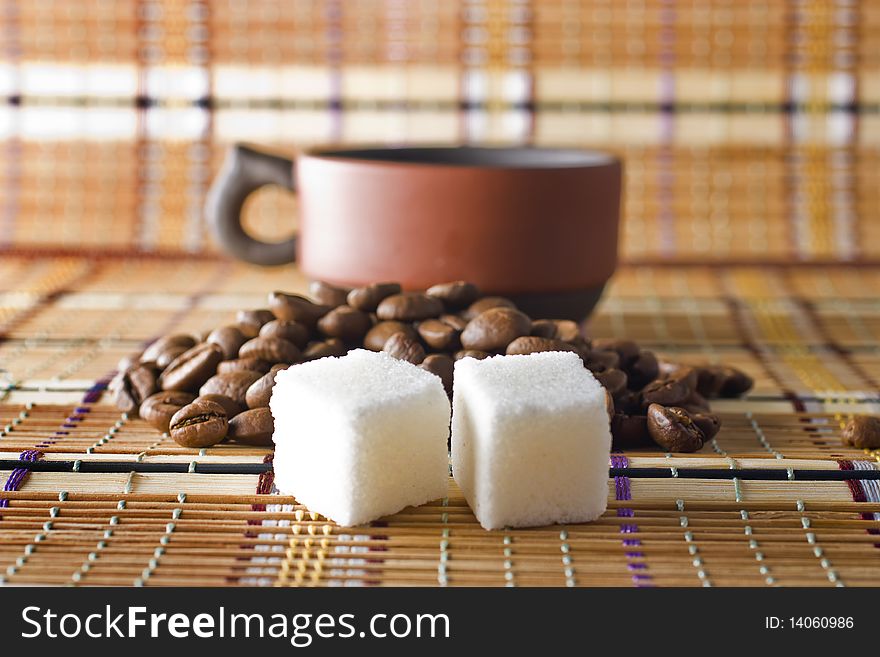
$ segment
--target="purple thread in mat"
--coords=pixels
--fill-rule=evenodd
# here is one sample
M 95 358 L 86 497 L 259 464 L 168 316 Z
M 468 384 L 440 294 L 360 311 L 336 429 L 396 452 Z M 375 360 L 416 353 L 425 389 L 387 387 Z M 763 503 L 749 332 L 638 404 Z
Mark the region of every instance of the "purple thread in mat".
M 632 522 L 621 523 L 619 532 L 627 538 L 622 538 L 622 546 L 627 547 L 634 547 L 641 546 L 641 540 L 627 537 L 639 532 L 638 524 Z M 615 494 L 618 501 L 632 500 L 630 480 L 627 476 L 615 476 Z M 640 571 L 645 571 L 649 568 L 646 563 L 633 563 L 633 559 L 645 557 L 643 553 L 627 551 L 624 556 L 628 559 L 627 568 L 629 572 Z M 636 587 L 653 587 L 651 575 L 645 572 L 633 574 L 631 580 Z M 611 466 L 620 469 L 628 468 L 628 460 L 623 454 L 611 454 Z M 624 518 L 634 518 L 634 510 L 630 508 L 619 508 L 616 516 Z

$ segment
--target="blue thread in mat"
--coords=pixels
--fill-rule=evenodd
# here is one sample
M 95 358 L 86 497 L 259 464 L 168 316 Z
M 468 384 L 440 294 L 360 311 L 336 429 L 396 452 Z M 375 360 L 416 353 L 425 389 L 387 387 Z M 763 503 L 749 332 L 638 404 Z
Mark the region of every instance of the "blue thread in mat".
M 29 471 L 24 468 L 16 468 L 10 474 L 5 483 L 3 490 L 7 492 L 17 491 L 27 475 Z M 19 460 L 23 461 L 34 462 L 41 458 L 44 455 L 37 449 L 23 451 L 19 456 Z M 0 508 L 7 508 L 9 504 L 8 498 L 4 498 L 0 500 Z
M 647 571 L 649 566 L 642 561 L 644 554 L 641 550 L 628 550 L 624 552 L 627 561 L 627 569 L 631 574 L 631 578 L 634 585 L 641 588 L 653 586 L 652 577 Z M 622 544 L 625 548 L 641 547 L 641 540 L 631 536 L 639 533 L 639 528 L 636 522 L 627 522 L 621 524 L 619 532 L 623 535 Z M 616 501 L 632 500 L 630 479 L 625 476 L 614 476 Z M 627 458 L 620 454 L 612 454 L 610 459 L 612 468 L 627 468 L 629 464 Z M 635 514 L 632 508 L 621 507 L 617 511 L 617 517 L 624 518 L 634 518 Z

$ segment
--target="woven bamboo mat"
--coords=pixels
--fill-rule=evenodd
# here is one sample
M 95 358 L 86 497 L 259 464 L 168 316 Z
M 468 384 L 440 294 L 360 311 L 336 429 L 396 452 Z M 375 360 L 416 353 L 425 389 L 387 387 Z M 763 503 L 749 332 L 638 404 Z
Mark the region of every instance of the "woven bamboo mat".
M 213 259 L 62 259 L 8 256 L 0 260 L 0 482 L 0 577 L 10 584 L 281 585 L 543 585 L 575 586 L 880 585 L 880 455 L 841 446 L 840 427 L 852 413 L 880 413 L 880 299 L 880 268 L 841 266 L 755 267 L 623 267 L 590 325 L 591 334 L 629 336 L 672 358 L 692 362 L 729 362 L 747 371 L 757 383 L 746 399 L 714 402 L 723 419 L 723 431 L 698 454 L 672 455 L 653 449 L 613 456 L 607 514 L 593 524 L 493 532 L 481 530 L 452 480 L 447 498 L 358 528 L 340 528 L 272 491 L 270 454 L 264 449 L 223 445 L 200 451 L 183 449 L 136 418 L 121 415 L 102 392 L 118 359 L 165 331 L 201 331 L 223 322 L 238 308 L 260 306 L 269 289 L 303 289 L 305 281 L 291 270 L 257 270 Z M 17 459 L 37 460 L 31 472 L 14 468 Z

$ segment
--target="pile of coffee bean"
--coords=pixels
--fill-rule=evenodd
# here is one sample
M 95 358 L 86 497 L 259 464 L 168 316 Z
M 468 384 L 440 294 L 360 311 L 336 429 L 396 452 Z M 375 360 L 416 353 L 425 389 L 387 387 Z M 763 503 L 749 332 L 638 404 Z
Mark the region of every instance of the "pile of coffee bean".
M 505 297 L 482 296 L 474 284 L 458 281 L 433 286 L 424 292 L 404 292 L 398 283 L 379 283 L 349 290 L 321 282 L 311 284 L 311 298 L 277 291 L 268 296 L 268 308 L 239 311 L 234 322 L 201 336 L 171 335 L 160 338 L 135 358 L 124 359 L 111 385 L 119 408 L 141 417 L 185 447 L 207 447 L 226 439 L 245 444 L 271 446 L 272 420 L 268 405 L 276 373 L 291 365 L 328 356 L 340 356 L 357 347 L 386 352 L 439 376 L 448 394 L 452 392 L 454 361 L 464 357 L 485 358 L 495 354 L 525 354 L 544 351 L 576 352 L 606 389 L 614 446 L 621 449 L 657 444 L 667 451 L 685 452 L 699 450 L 720 428 L 719 418 L 711 412 L 707 398 L 739 396 L 751 388 L 753 380 L 736 368 L 714 365 L 694 367 L 660 361 L 653 353 L 626 339 L 587 339 L 573 320 L 531 319 Z

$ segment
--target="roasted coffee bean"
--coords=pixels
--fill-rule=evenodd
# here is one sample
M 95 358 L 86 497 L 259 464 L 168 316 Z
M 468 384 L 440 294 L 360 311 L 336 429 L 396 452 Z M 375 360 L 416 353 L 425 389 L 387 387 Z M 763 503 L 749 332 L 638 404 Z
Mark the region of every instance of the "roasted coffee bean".
M 500 307 L 507 308 L 516 309 L 515 303 L 506 297 L 494 296 L 488 296 L 479 299 L 471 304 L 462 314 L 463 318 L 469 321 L 473 319 L 487 310 Z
M 258 309 L 254 310 L 239 310 L 236 316 L 236 323 L 247 337 L 257 334 L 262 326 L 275 318 L 274 314 L 268 309 Z
M 460 333 L 462 331 L 466 328 L 468 322 L 459 315 L 451 314 L 443 314 L 437 319 L 450 326 Z
M 611 419 L 612 449 L 619 450 L 649 446 L 653 444 L 647 425 L 647 417 L 643 415 L 628 415 L 617 411 Z
M 154 394 L 144 400 L 139 409 L 139 416 L 162 433 L 168 433 L 171 418 L 177 411 L 195 400 L 195 396 L 187 392 L 175 391 L 163 391 Z
M 880 449 L 880 418 L 874 416 L 858 415 L 851 418 L 842 430 L 842 440 L 844 444 L 860 449 Z
M 479 350 L 460 350 L 454 353 L 454 360 L 457 361 L 467 357 L 474 358 L 480 360 L 490 357 L 492 354 L 485 351 Z
M 692 392 L 697 390 L 699 380 L 697 370 L 689 366 L 678 364 L 672 366 L 667 362 L 659 363 L 659 378 L 682 381 Z
M 627 382 L 627 376 L 623 371 L 613 368 L 595 374 L 594 376 L 599 382 L 612 396 L 617 397 L 626 390 Z
M 657 360 L 653 353 L 649 351 L 641 351 L 635 360 L 631 362 L 628 368 L 624 368 L 628 376 L 628 386 L 633 390 L 639 390 L 649 383 L 656 379 L 659 373 L 659 368 Z
M 243 370 L 214 375 L 199 389 L 199 395 L 216 394 L 223 395 L 242 405 L 246 406 L 246 393 L 251 384 L 263 376 L 260 372 L 249 370 Z
M 222 352 L 223 360 L 232 360 L 237 358 L 239 350 L 242 345 L 247 339 L 239 327 L 230 325 L 220 327 L 212 331 L 207 338 L 208 343 L 215 344 L 219 346 Z
M 162 337 L 156 340 L 145 349 L 141 355 L 140 362 L 147 363 L 156 363 L 160 355 L 170 347 L 175 348 L 183 347 L 188 350 L 197 344 L 193 336 L 185 334 L 175 334 Z
M 679 406 L 687 400 L 690 396 L 692 391 L 684 380 L 674 379 L 658 379 L 646 385 L 641 392 L 643 400 L 648 403 L 655 403 L 667 406 Z
M 729 366 L 721 366 L 722 377 L 721 384 L 718 393 L 719 396 L 725 398 L 735 398 L 740 396 L 752 388 L 754 382 L 752 378 L 740 370 Z
M 284 339 L 296 345 L 299 349 L 303 349 L 309 341 L 310 333 L 309 328 L 300 322 L 285 320 L 274 320 L 265 324 L 260 330 L 259 337 L 271 337 Z
M 540 319 L 532 321 L 532 326 L 531 335 L 535 337 L 550 339 L 556 339 L 557 333 L 557 326 L 554 320 Z
M 407 361 L 416 365 L 420 364 L 426 357 L 424 349 L 419 342 L 409 337 L 402 331 L 391 336 L 386 342 L 383 348 L 383 351 L 396 358 Z
M 260 407 L 244 411 L 230 420 L 227 434 L 227 438 L 238 443 L 255 446 L 267 447 L 272 445 L 272 437 L 274 429 L 273 415 L 268 407 Z
M 268 406 L 277 373 L 287 368 L 285 364 L 274 365 L 270 371 L 251 385 L 246 392 L 246 403 L 249 408 L 267 407 Z
M 616 351 L 590 350 L 585 360 L 586 367 L 595 373 L 602 372 L 609 369 L 619 369 L 621 360 Z
M 328 306 L 332 308 L 347 304 L 347 296 L 351 288 L 340 287 L 321 281 L 314 281 L 310 284 L 309 291 L 310 296 L 319 304 Z
M 514 340 L 507 345 L 506 350 L 506 355 L 515 355 L 528 354 L 540 352 L 570 352 L 577 353 L 577 350 L 571 345 L 565 342 L 558 340 L 533 336 L 522 336 Z
M 269 306 L 277 319 L 299 322 L 310 328 L 314 327 L 319 318 L 331 310 L 330 306 L 322 304 L 316 304 L 307 298 L 300 295 L 286 293 L 278 291 L 269 294 Z
M 117 373 L 123 372 L 139 364 L 140 364 L 140 354 L 135 355 L 131 355 L 122 357 L 117 363 L 116 368 L 115 367 Z M 111 385 L 112 387 L 112 380 Z
M 724 380 L 724 374 L 718 366 L 700 366 L 695 368 L 698 376 L 697 392 L 704 397 L 709 398 L 717 397 Z
M 432 354 L 425 357 L 419 366 L 423 369 L 434 374 L 440 378 L 445 390 L 448 396 L 452 394 L 454 362 L 447 354 Z
M 617 353 L 620 359 L 619 368 L 627 370 L 640 355 L 640 348 L 635 342 L 625 339 L 610 339 L 606 338 L 593 340 L 591 347 L 595 351 L 612 351 Z
M 117 408 L 128 413 L 136 413 L 140 405 L 144 400 L 154 394 L 159 390 L 157 378 L 159 372 L 150 364 L 143 364 L 139 363 L 118 374 L 111 383 L 110 388 L 114 392 Z
M 645 415 L 647 406 L 644 404 L 640 394 L 636 392 L 627 389 L 620 392 L 615 396 L 616 407 L 618 412 L 622 412 L 628 415 Z
M 201 343 L 183 353 L 170 364 L 162 373 L 159 379 L 159 385 L 164 390 L 194 391 L 213 375 L 222 359 L 222 353 L 220 347 L 211 343 Z
M 679 406 L 691 413 L 706 413 L 710 411 L 710 406 L 707 400 L 701 396 L 698 392 L 692 391 L 688 398 Z
M 377 283 L 351 290 L 347 296 L 347 301 L 348 305 L 356 309 L 366 312 L 375 312 L 381 301 L 390 296 L 401 293 L 402 287 L 397 283 Z
M 463 348 L 470 350 L 495 351 L 503 351 L 514 340 L 519 337 L 528 336 L 531 330 L 531 321 L 528 316 L 517 310 L 506 307 L 494 307 L 482 313 L 470 321 L 460 337 Z
M 246 405 L 238 402 L 224 395 L 211 393 L 199 395 L 195 401 L 209 401 L 217 403 L 224 408 L 228 419 L 231 419 L 248 408 Z
M 380 320 L 417 321 L 431 318 L 435 318 L 444 313 L 443 302 L 438 299 L 421 293 L 407 292 L 389 296 L 381 301 L 375 311 Z
M 336 338 L 330 338 L 326 340 L 309 343 L 304 351 L 302 356 L 304 361 L 314 360 L 326 357 L 339 357 L 348 354 L 348 349 L 342 341 Z
M 158 356 L 155 362 L 156 367 L 161 370 L 165 369 L 179 356 L 189 350 L 185 347 L 178 346 L 174 347 L 169 347 Z
M 189 448 L 205 448 L 219 443 L 226 437 L 228 424 L 227 416 L 223 407 L 217 403 L 203 400 L 194 402 L 178 410 L 171 418 L 169 430 L 171 438 L 181 446 Z
M 258 336 L 261 328 L 258 324 L 254 323 L 244 323 L 242 324 L 236 324 L 236 326 L 242 334 L 245 340 L 246 341 L 254 338 Z
M 459 337 L 460 331 L 439 319 L 428 319 L 419 323 L 418 328 L 418 334 L 429 347 L 438 351 L 455 351 L 460 346 Z
M 375 324 L 364 336 L 363 343 L 364 348 L 374 351 L 381 351 L 389 337 L 395 333 L 402 332 L 412 339 L 417 339 L 418 335 L 414 328 L 410 324 L 397 321 L 386 321 Z
M 349 344 L 360 342 L 373 325 L 369 314 L 346 305 L 341 305 L 330 311 L 319 320 L 317 325 L 320 332 L 328 337 L 338 338 Z
M 709 413 L 690 413 L 692 420 L 702 432 L 704 436 L 704 441 L 709 441 L 717 434 L 721 426 L 721 421 L 719 416 Z
M 260 358 L 254 357 L 246 357 L 227 361 L 223 361 L 218 364 L 216 373 L 221 374 L 232 372 L 249 370 L 258 372 L 262 374 L 268 372 L 271 368 L 273 364 Z
M 573 343 L 584 339 L 581 333 L 579 325 L 575 322 L 571 320 L 552 320 L 556 325 L 556 339 Z
M 271 363 L 295 363 L 301 361 L 301 351 L 291 342 L 277 337 L 257 337 L 245 343 L 239 351 L 240 358 L 252 357 L 261 359 Z
M 647 409 L 648 431 L 655 442 L 669 452 L 694 452 L 702 448 L 705 436 L 686 411 L 678 407 L 665 407 L 658 404 L 651 404 Z
M 456 309 L 466 307 L 478 299 L 480 293 L 478 289 L 474 284 L 464 281 L 456 281 L 448 283 L 438 284 L 430 287 L 426 292 L 427 295 L 441 300 L 446 307 L 450 309 Z

